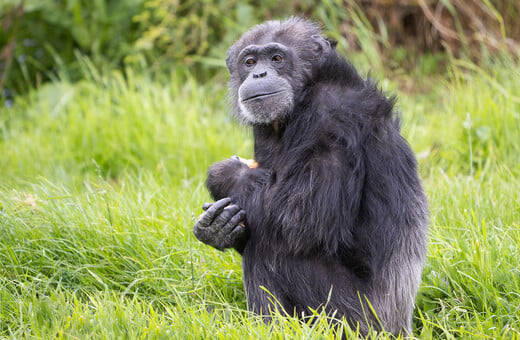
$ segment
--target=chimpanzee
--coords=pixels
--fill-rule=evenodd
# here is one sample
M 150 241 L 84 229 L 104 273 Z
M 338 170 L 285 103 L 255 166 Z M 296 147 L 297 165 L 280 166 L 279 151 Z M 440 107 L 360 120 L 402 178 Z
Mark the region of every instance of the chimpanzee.
M 267 318 L 276 309 L 305 318 L 312 314 L 311 308 L 342 318 L 365 334 L 372 328 L 396 334 L 410 332 L 414 301 L 419 285 L 426 251 L 428 207 L 417 171 L 416 160 L 407 142 L 400 134 L 400 121 L 394 106 L 394 98 L 387 98 L 372 80 L 361 77 L 352 65 L 336 52 L 334 42 L 323 37 L 318 25 L 300 18 L 290 18 L 284 21 L 269 21 L 254 27 L 243 35 L 229 50 L 226 62 L 231 75 L 229 88 L 236 117 L 253 128 L 256 166 L 250 167 L 236 157 L 213 164 L 208 171 L 207 187 L 216 202 L 203 205 L 204 212 L 195 224 L 194 233 L 199 240 L 218 249 L 234 248 L 243 256 L 243 273 L 249 308 Z

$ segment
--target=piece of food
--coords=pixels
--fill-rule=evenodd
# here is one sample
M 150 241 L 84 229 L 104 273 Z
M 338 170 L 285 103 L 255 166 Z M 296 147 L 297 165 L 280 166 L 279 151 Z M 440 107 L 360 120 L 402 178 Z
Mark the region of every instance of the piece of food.
M 253 159 L 249 159 L 239 158 L 240 161 L 245 164 L 251 169 L 258 168 L 258 163 Z

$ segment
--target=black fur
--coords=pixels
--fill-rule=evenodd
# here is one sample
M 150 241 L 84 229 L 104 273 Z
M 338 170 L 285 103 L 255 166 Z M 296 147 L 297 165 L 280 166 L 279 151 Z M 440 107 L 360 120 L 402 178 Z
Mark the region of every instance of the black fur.
M 394 109 L 394 100 L 386 98 L 373 82 L 363 79 L 350 64 L 337 54 L 329 42 L 330 51 L 324 51 L 311 37 L 320 33 L 317 26 L 304 20 L 293 18 L 283 22 L 272 21 L 255 27 L 244 35 L 230 50 L 227 61 L 231 72 L 230 88 L 233 101 L 244 77 L 236 69 L 236 56 L 247 45 L 274 42 L 283 44 L 294 50 L 293 71 L 290 80 L 294 93 L 294 103 L 290 113 L 267 124 L 253 124 L 255 143 L 255 158 L 260 167 L 251 170 L 237 159 L 231 159 L 214 164 L 209 170 L 208 187 L 215 200 L 227 197 L 245 211 L 248 237 L 241 236 L 233 245 L 243 256 L 244 283 L 250 308 L 264 316 L 278 307 L 263 287 L 275 296 L 289 314 L 310 315 L 310 309 L 324 308 L 326 312 L 342 317 L 365 334 L 370 327 L 395 333 L 410 332 L 414 298 L 419 285 L 426 247 L 427 203 L 418 177 L 416 161 L 410 148 L 399 132 L 399 119 Z M 199 223 L 195 229 L 196 236 L 203 230 L 219 231 L 208 223 Z M 235 103 L 236 114 L 240 119 L 240 107 Z

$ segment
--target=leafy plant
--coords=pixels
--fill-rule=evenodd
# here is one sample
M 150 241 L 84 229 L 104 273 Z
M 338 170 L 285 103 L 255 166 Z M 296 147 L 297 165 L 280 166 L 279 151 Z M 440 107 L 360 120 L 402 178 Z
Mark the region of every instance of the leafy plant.
M 132 17 L 139 12 L 144 0 L 111 1 L 107 0 L 66 0 L 62 1 L 44 0 L 9 0 L 0 6 L 0 18 L 4 24 L 1 28 L 0 49 L 4 51 L 4 59 L 0 58 L 0 66 L 4 87 L 15 94 L 22 93 L 46 80 L 53 78 L 58 70 L 64 66 L 68 69 L 68 73 L 74 80 L 81 77 L 76 57 L 76 51 L 89 56 L 98 68 L 106 67 L 113 68 L 119 66 L 132 47 L 132 42 L 139 34 L 139 27 L 132 21 Z

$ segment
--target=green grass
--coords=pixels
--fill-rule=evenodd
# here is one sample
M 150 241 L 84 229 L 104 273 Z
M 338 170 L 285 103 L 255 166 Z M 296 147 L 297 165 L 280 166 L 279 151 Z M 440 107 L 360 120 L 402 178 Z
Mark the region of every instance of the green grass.
M 251 156 L 252 144 L 250 132 L 234 123 L 227 113 L 225 82 L 199 84 L 186 73 L 173 72 L 168 82 L 157 83 L 130 73 L 124 78 L 118 73 L 104 77 L 93 75 L 87 80 L 73 85 L 64 81 L 47 84 L 26 98 L 20 98 L 14 107 L 0 110 L 0 337 L 19 338 L 210 338 L 333 338 L 334 332 L 321 316 L 315 325 L 302 325 L 296 320 L 281 317 L 269 327 L 247 312 L 241 278 L 240 257 L 232 251 L 220 252 L 197 242 L 191 232 L 194 217 L 200 213 L 200 204 L 209 199 L 204 187 L 206 168 L 213 162 L 232 155 Z M 426 93 L 400 94 L 399 105 L 403 113 L 403 131 L 419 157 L 421 175 L 430 201 L 431 217 L 429 253 L 415 312 L 414 335 L 420 338 L 487 338 L 520 339 L 520 67 L 508 62 L 498 62 L 486 71 L 461 62 L 453 67 L 447 80 L 427 79 L 432 89 Z M 395 81 L 382 80 L 383 89 L 395 89 Z

